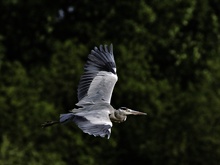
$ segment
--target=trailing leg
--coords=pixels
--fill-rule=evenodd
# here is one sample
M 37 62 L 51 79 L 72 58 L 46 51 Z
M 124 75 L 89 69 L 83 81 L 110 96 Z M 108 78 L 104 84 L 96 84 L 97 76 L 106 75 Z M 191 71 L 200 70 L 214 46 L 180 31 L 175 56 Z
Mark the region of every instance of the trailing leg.
M 45 123 L 41 124 L 42 128 L 43 128 L 54 125 L 55 124 L 60 124 L 60 122 L 58 121 L 46 121 Z

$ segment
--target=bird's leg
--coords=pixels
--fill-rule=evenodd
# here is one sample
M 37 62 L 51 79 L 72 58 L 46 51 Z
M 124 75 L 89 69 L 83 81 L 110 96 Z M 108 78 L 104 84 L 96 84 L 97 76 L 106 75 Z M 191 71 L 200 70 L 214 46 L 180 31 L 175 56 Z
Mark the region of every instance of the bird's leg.
M 42 128 L 43 128 L 54 125 L 55 124 L 59 124 L 61 122 L 57 121 L 46 121 L 45 123 L 41 124 Z

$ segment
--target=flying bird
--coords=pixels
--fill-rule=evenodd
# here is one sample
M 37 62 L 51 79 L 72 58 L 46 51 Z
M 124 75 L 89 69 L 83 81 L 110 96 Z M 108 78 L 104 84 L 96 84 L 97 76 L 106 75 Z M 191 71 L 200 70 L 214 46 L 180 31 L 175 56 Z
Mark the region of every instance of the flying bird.
M 90 135 L 105 137 L 110 138 L 111 130 L 112 126 L 113 126 L 112 122 L 120 123 L 126 121 L 127 115 L 148 115 L 145 113 L 137 111 L 124 107 L 118 109 L 114 109 L 110 104 L 113 90 L 116 83 L 118 79 L 116 72 L 116 64 L 114 59 L 113 50 L 113 45 L 111 44 L 110 46 L 104 45 L 100 45 L 99 48 L 95 47 L 88 56 L 88 59 L 84 67 L 84 72 L 80 80 L 78 87 L 78 103 L 75 105 L 79 108 L 75 108 L 68 113 L 60 115 L 59 121 L 48 121 L 42 124 L 42 128 L 57 124 L 61 124 L 69 122 L 74 122 L 84 133 L 88 133 Z

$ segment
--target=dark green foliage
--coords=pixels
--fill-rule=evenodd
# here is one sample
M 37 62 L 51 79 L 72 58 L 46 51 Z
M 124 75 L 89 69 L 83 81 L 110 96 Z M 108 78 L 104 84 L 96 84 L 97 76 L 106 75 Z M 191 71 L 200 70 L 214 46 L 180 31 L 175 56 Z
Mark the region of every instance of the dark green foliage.
M 218 165 L 220 161 L 220 85 L 220 9 L 218 0 L 207 1 L 188 0 L 162 1 L 156 0 L 124 1 L 103 1 L 99 0 L 93 1 L 84 0 L 68 1 L 25 1 L 7 0 L 0 2 L 0 106 L 1 113 L 0 120 L 0 164 L 53 164 L 57 165 L 68 164 L 91 165 L 104 164 L 108 165 L 117 164 L 147 164 L 158 165 L 163 164 L 174 165 L 203 164 Z M 73 123 L 41 130 L 40 124 L 46 120 L 58 119 L 60 113 L 64 113 L 73 108 L 77 102 L 77 85 L 89 52 L 94 46 L 112 43 L 114 46 L 114 52 L 119 80 L 115 87 L 111 104 L 116 108 L 123 106 L 149 113 L 147 117 L 128 117 L 127 122 L 120 124 L 114 124 L 110 140 L 93 137 L 83 133 Z

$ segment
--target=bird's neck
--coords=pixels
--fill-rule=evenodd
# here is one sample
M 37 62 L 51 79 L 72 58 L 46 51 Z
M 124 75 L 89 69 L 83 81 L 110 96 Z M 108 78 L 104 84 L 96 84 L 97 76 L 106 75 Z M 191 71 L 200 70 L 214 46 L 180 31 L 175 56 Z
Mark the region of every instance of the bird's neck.
M 121 113 L 121 111 L 119 110 L 115 110 L 113 114 L 110 115 L 110 117 L 111 121 L 115 122 L 120 123 L 125 121 L 127 117 L 125 114 Z

